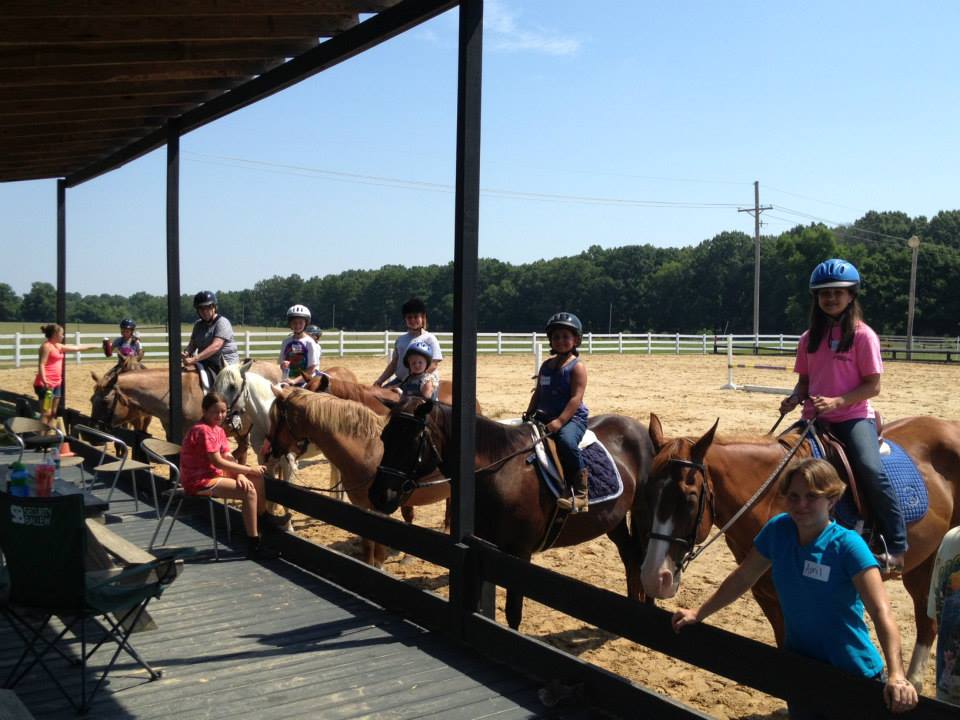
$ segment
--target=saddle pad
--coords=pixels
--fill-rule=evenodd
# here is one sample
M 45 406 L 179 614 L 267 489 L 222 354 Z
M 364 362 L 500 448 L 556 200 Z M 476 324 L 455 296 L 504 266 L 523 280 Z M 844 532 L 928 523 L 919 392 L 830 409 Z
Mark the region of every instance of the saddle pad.
M 605 502 L 619 497 L 623 492 L 623 482 L 612 456 L 592 431 L 588 430 L 580 444 L 582 458 L 588 471 L 588 488 L 589 504 Z M 527 462 L 535 464 L 541 477 L 554 496 L 560 497 L 561 493 L 562 483 L 552 461 L 548 458 L 543 441 L 535 445 L 535 452 L 529 456 Z M 534 428 L 534 435 L 537 436 L 537 432 Z
M 896 492 L 905 521 L 908 525 L 918 521 L 926 515 L 928 508 L 928 495 L 924 481 L 913 461 L 901 446 L 885 438 L 890 450 L 888 454 L 881 454 L 881 463 Z M 854 527 L 861 519 L 848 489 L 842 496 L 834 510 L 834 514 L 839 523 L 848 527 Z

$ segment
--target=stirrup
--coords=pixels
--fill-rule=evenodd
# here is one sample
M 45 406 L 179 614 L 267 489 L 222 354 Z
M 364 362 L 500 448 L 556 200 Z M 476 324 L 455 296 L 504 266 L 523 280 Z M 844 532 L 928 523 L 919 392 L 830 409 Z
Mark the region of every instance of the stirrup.
M 589 499 L 583 495 L 575 493 L 570 497 L 559 497 L 557 500 L 558 507 L 571 513 L 589 512 Z

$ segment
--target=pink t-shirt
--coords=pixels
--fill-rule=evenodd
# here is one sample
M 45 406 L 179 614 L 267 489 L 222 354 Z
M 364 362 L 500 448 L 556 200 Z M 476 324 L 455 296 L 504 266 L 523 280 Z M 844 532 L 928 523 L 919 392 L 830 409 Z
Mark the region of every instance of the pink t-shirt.
M 195 424 L 188 432 L 181 446 L 181 481 L 187 494 L 193 494 L 212 486 L 215 478 L 223 475 L 223 471 L 212 465 L 208 457 L 208 453 L 219 451 L 223 456 L 230 452 L 225 432 L 221 426 L 211 426 L 202 421 Z
M 838 326 L 832 328 L 829 341 L 822 340 L 816 352 L 811 354 L 807 350 L 809 330 L 800 337 L 794 369 L 799 374 L 809 378 L 808 391 L 809 396 L 838 397 L 858 387 L 866 376 L 882 374 L 883 368 L 878 335 L 862 321 L 857 327 L 850 352 L 835 352 L 832 348 L 836 347 L 843 334 Z M 875 413 L 868 399 L 847 407 L 826 413 L 820 417 L 831 422 L 840 422 L 853 419 L 874 418 Z M 808 398 L 804 404 L 802 417 L 809 420 L 815 413 L 812 401 Z

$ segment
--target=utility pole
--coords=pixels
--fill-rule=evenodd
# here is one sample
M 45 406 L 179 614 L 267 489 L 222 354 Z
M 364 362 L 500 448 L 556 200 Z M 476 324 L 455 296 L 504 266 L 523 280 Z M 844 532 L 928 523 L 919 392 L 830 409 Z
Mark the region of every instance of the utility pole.
M 752 214 L 755 220 L 755 256 L 754 281 L 753 326 L 753 333 L 755 346 L 759 345 L 759 294 L 760 272 L 760 233 L 761 223 L 760 216 L 762 211 L 773 209 L 770 205 L 760 207 L 759 194 L 759 181 L 754 181 L 755 197 L 755 203 L 753 208 L 744 208 L 738 209 L 738 212 L 746 212 Z
M 915 303 L 916 277 L 918 255 L 918 251 L 920 244 L 920 239 L 915 234 L 906 242 L 912 252 L 908 309 L 907 338 L 907 359 L 912 360 L 913 330 Z

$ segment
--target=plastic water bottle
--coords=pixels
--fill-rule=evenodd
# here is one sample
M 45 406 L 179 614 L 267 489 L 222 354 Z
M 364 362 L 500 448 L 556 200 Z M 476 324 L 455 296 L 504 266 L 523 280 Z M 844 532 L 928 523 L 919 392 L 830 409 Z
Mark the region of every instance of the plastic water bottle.
M 8 492 L 11 496 L 22 497 L 28 496 L 29 491 L 28 482 L 29 476 L 26 468 L 21 462 L 14 462 L 10 467 L 8 482 Z
M 47 389 L 44 394 L 42 402 L 42 412 L 47 413 L 51 410 L 53 402 L 53 390 Z
M 54 447 L 51 453 L 54 470 L 54 477 L 56 481 L 62 480 L 61 471 L 61 455 L 59 447 Z

